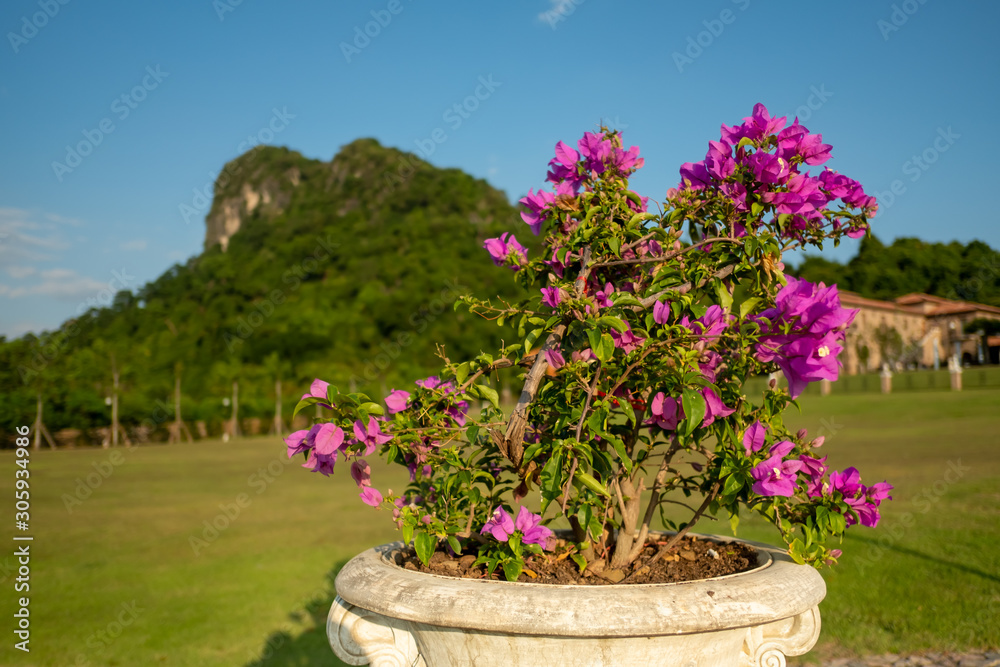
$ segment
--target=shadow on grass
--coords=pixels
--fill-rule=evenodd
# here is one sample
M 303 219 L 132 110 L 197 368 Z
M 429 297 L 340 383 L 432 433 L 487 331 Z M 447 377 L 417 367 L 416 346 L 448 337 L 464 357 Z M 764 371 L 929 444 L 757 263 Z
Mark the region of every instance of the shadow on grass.
M 892 544 L 888 546 L 882 545 L 879 540 L 856 535 L 847 535 L 844 539 L 853 539 L 871 545 L 931 562 L 966 573 L 978 576 L 993 582 L 1000 583 L 1000 576 L 995 575 L 964 564 L 947 560 L 896 544 Z
M 310 667 L 314 665 L 327 665 L 338 666 L 345 665 L 333 653 L 326 636 L 326 620 L 336 594 L 334 585 L 335 577 L 348 560 L 339 561 L 327 574 L 323 585 L 317 588 L 311 598 L 289 613 L 289 621 L 287 625 L 274 631 L 264 640 L 257 657 L 246 663 L 243 667 Z M 297 629 L 307 627 L 304 631 Z

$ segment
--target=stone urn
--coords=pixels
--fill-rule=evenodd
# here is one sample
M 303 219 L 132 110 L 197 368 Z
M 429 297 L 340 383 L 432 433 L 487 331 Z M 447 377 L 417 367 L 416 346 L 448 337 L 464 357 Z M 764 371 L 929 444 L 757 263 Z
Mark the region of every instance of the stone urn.
M 826 593 L 825 582 L 813 567 L 795 564 L 785 552 L 765 544 L 744 541 L 759 550 L 757 567 L 747 572 L 695 581 L 663 584 L 613 585 L 554 585 L 455 578 L 407 570 L 395 564 L 403 543 L 386 544 L 366 551 L 349 561 L 336 577 L 337 596 L 328 616 L 327 635 L 335 654 L 347 664 L 381 667 L 504 666 L 559 666 L 662 665 L 672 667 L 783 667 L 787 656 L 804 654 L 813 647 L 820 633 L 819 603 Z M 726 543 L 733 538 L 701 536 Z

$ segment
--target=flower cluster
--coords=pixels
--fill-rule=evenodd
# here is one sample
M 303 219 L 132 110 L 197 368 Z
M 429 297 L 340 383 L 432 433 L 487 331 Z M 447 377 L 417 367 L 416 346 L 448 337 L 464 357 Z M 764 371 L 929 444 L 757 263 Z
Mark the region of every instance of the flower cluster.
M 763 311 L 757 318 L 763 334 L 756 349 L 757 358 L 764 363 L 773 362 L 780 367 L 789 383 L 789 392 L 793 398 L 798 397 L 808 383 L 823 379 L 834 381 L 838 378 L 840 365 L 839 354 L 848 329 L 858 311 L 842 308 L 836 286 L 814 285 L 804 280 L 787 278 L 787 285 L 777 293 L 775 307 Z
M 616 570 L 637 566 L 633 535 L 647 535 L 657 507 L 625 509 L 642 501 L 641 489 L 654 478 L 650 503 L 661 503 L 669 492 L 706 495 L 702 512 L 727 515 L 734 526 L 743 510 L 757 513 L 778 528 L 794 560 L 819 566 L 841 555 L 824 544 L 855 524 L 874 526 L 891 487 L 886 481 L 866 487 L 854 467 L 834 473 L 816 452 L 824 440 L 788 431 L 781 414 L 811 382 L 838 378 L 845 334 L 856 312 L 842 307 L 836 288 L 783 275 L 782 251 L 865 233 L 877 206 L 856 181 L 828 170 L 812 176 L 807 169 L 829 161 L 832 148 L 796 121 L 790 125 L 759 104 L 740 126 L 725 126 L 703 161 L 682 165 L 680 187 L 670 191 L 662 210 L 629 188 L 629 177 L 644 164 L 637 147 L 625 148 L 617 131 L 586 132 L 574 147 L 560 141 L 546 173 L 553 190 L 532 190 L 521 200 L 523 220 L 540 239 L 542 250 L 536 258 L 509 231 L 482 244 L 495 266 L 511 268 L 529 296 L 518 304 L 462 299 L 473 313 L 513 327 L 517 337 L 499 350 L 454 363 L 442 352 L 443 370 L 377 402 L 360 393 L 344 393 L 317 379 L 297 407 L 322 406 L 325 418 L 286 439 L 289 456 L 304 455 L 306 468 L 329 476 L 340 458 L 347 459 L 362 502 L 390 511 L 406 542 L 426 564 L 435 549 L 475 553 L 490 577 L 499 567 L 508 579 L 518 579 L 532 558 L 568 558 L 584 569 L 595 559 Z M 409 470 L 411 482 L 402 494 L 374 489 L 366 458 L 376 454 Z M 747 396 L 745 380 L 781 370 L 788 387 L 770 381 L 760 397 Z M 501 406 L 496 381 L 523 381 L 517 406 Z M 559 540 L 546 524 L 561 517 L 572 529 Z M 694 522 L 670 523 L 670 547 Z
M 877 208 L 875 198 L 866 194 L 858 182 L 826 168 L 816 177 L 801 169 L 802 165 L 821 166 L 831 158 L 831 146 L 822 142 L 822 135 L 810 133 L 797 119 L 786 127 L 787 117 L 772 118 L 764 105 L 758 103 L 743 124 L 733 127 L 723 125 L 720 140 L 709 142 L 709 149 L 704 161 L 682 164 L 680 190 L 696 191 L 710 188 L 720 191 L 727 203 L 740 213 L 752 210 L 755 205 L 770 205 L 775 216 L 787 216 L 782 229 L 783 237 L 802 240 L 805 231 L 817 231 L 828 224 L 837 232 L 843 227 L 848 237 L 859 238 L 868 231 L 864 219 L 851 213 L 850 209 L 859 209 L 866 218 L 873 217 Z M 748 234 L 743 222 L 734 224 L 735 232 L 739 237 Z M 837 212 L 830 211 L 827 207 L 839 199 L 846 208 Z

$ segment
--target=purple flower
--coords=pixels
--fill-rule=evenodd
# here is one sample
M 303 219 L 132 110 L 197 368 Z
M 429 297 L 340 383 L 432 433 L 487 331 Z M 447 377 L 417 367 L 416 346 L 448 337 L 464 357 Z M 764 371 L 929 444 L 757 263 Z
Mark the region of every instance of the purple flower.
M 626 323 L 627 330 L 622 333 L 615 330 L 611 330 L 610 334 L 614 342 L 615 347 L 622 349 L 626 355 L 640 348 L 642 344 L 646 339 L 638 336 L 633 333 L 630 326 Z
M 659 324 L 667 324 L 671 315 L 670 303 L 658 301 L 653 304 L 653 313 L 654 321 Z
M 586 159 L 586 170 L 592 172 L 599 174 L 603 173 L 605 169 L 605 162 L 611 155 L 613 147 L 612 143 L 601 134 L 585 132 L 583 137 L 578 142 L 578 148 L 583 157 Z
M 500 266 L 508 265 L 512 269 L 516 271 L 521 269 L 527 262 L 527 249 L 521 245 L 511 233 L 504 233 L 500 237 L 488 239 L 484 242 L 483 246 L 491 255 L 495 265 Z
M 722 418 L 731 415 L 735 410 L 724 405 L 720 398 L 712 389 L 707 387 L 700 389 L 706 404 L 706 411 L 702 426 L 706 427 L 712 424 L 716 418 Z
M 307 443 L 311 440 L 313 445 L 308 458 L 303 467 L 325 475 L 332 474 L 337 458 L 343 447 L 345 438 L 343 430 L 334 424 L 328 423 L 314 426 L 310 431 L 306 439 Z
M 788 284 L 776 295 L 776 306 L 761 313 L 758 322 L 765 318 L 771 323 L 769 327 L 763 322 L 762 335 L 756 350 L 757 359 L 764 363 L 776 362 L 789 381 L 789 392 L 793 398 L 797 397 L 809 382 L 824 379 L 833 381 L 838 378 L 840 365 L 838 357 L 843 348 L 840 344 L 845 338 L 844 332 L 859 311 L 841 308 L 836 286 L 815 285 L 807 281 L 788 278 Z
M 394 414 L 406 409 L 410 397 L 410 393 L 403 390 L 394 390 L 386 397 L 385 402 L 390 415 Z
M 415 382 L 416 385 L 428 389 L 432 390 L 436 388 L 442 384 L 438 376 L 430 376 L 426 378 Z
M 284 439 L 288 452 L 288 458 L 292 458 L 298 454 L 307 451 L 314 446 L 314 443 L 308 440 L 311 430 L 301 430 L 292 433 Z M 315 429 L 319 426 L 312 427 Z
M 644 159 L 639 157 L 640 150 L 638 146 L 631 146 L 627 151 L 617 147 L 613 149 L 611 160 L 612 165 L 616 167 L 622 174 L 628 175 L 640 168 L 644 165 Z
M 797 117 L 795 122 L 783 130 L 778 135 L 778 154 L 789 160 L 793 157 L 800 157 L 805 164 L 816 166 L 822 164 L 831 158 L 831 146 L 822 143 L 822 136 L 818 134 L 808 134 L 808 130 L 803 126 L 799 124 Z
M 540 290 L 542 294 L 542 303 L 554 309 L 557 308 L 562 299 L 562 293 L 559 287 L 545 287 Z
M 358 487 L 365 487 L 371 485 L 370 478 L 371 469 L 369 464 L 363 459 L 358 459 L 351 464 L 351 475 Z
M 328 401 L 328 391 L 329 383 L 316 378 L 311 384 L 309 392 L 305 394 L 303 394 L 302 399 L 310 398 L 311 397 L 321 399 L 324 401 Z M 318 404 L 328 408 L 331 407 L 327 402 Z
M 860 482 L 860 473 L 855 467 L 846 468 L 842 473 L 835 471 L 830 475 L 830 485 L 832 490 L 840 492 L 845 497 L 855 497 L 863 487 Z
M 527 544 L 537 544 L 547 550 L 553 547 L 551 543 L 554 536 L 553 532 L 545 526 L 541 525 L 541 515 L 534 515 L 525 507 L 521 505 L 514 523 L 515 529 L 521 531 L 522 535 L 522 543 Z
M 555 146 L 555 157 L 549 163 L 550 169 L 547 175 L 547 180 L 552 183 L 557 184 L 564 182 L 569 183 L 575 193 L 577 191 L 585 178 L 577 174 L 577 163 L 580 157 L 577 151 L 560 140 Z
M 797 478 L 796 474 L 804 465 L 798 460 L 783 461 L 781 456 L 775 455 L 762 462 L 752 469 L 751 475 L 756 480 L 751 489 L 760 496 L 778 496 L 789 497 L 795 494 Z
M 486 522 L 481 530 L 481 534 L 491 534 L 497 541 L 506 542 L 515 531 L 513 519 L 502 507 L 498 507 L 490 520 Z
M 828 457 L 818 459 L 807 455 L 803 455 L 798 458 L 803 464 L 803 471 L 810 477 L 807 489 L 807 495 L 813 498 L 823 496 L 823 479 L 828 469 L 825 463 Z
M 392 440 L 392 435 L 383 433 L 374 417 L 370 417 L 367 427 L 359 420 L 354 422 L 353 428 L 355 436 L 360 443 L 366 445 L 365 455 L 370 455 L 380 446 Z
M 559 349 L 553 348 L 547 348 L 544 353 L 545 358 L 549 366 L 554 369 L 557 370 L 566 364 L 565 360 Z
M 677 426 L 678 420 L 683 417 L 683 411 L 679 403 L 675 398 L 666 396 L 663 392 L 659 392 L 652 398 L 650 409 L 652 416 L 652 422 L 663 429 L 671 431 L 676 430 Z
M 501 542 L 507 541 L 516 530 L 521 532 L 523 544 L 537 544 L 547 550 L 551 549 L 554 535 L 550 529 L 540 524 L 542 516 L 532 514 L 526 507 L 521 506 L 515 520 L 502 507 L 498 507 L 495 511 L 492 518 L 482 527 L 481 534 L 489 533 L 497 540 Z
M 743 445 L 748 455 L 752 452 L 756 452 L 761 450 L 765 442 L 766 428 L 762 425 L 760 421 L 755 421 L 752 425 L 747 428 L 743 437 Z
M 464 426 L 466 422 L 466 418 L 469 406 L 468 402 L 464 400 L 460 400 L 447 408 L 446 413 L 455 421 L 458 426 Z
M 679 189 L 685 188 L 700 189 L 707 187 L 711 184 L 711 177 L 703 161 L 698 163 L 683 163 L 680 169 L 681 181 Z
M 518 202 L 526 206 L 529 210 L 521 213 L 522 220 L 528 224 L 532 231 L 536 236 L 540 233 L 541 227 L 545 218 L 543 212 L 547 206 L 554 202 L 555 198 L 554 194 L 546 191 L 540 190 L 536 193 L 530 188 L 527 195 Z
M 383 501 L 383 496 L 378 490 L 369 486 L 365 486 L 362 490 L 359 495 L 363 502 L 368 505 L 374 507 L 378 507 Z

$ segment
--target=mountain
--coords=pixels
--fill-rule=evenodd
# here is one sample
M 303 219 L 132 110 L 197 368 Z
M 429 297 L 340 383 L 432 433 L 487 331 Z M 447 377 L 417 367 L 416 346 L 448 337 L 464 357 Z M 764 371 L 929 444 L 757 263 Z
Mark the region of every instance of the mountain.
M 373 139 L 359 139 L 343 148 L 330 162 L 309 159 L 287 148 L 259 147 L 229 162 L 218 176 L 206 224 L 205 251 L 134 292 L 120 291 L 109 308 L 93 309 L 54 332 L 0 342 L 0 427 L 10 434 L 16 425 L 33 422 L 36 392 L 44 396 L 48 429 L 97 427 L 108 424 L 112 358 L 121 375 L 121 419 L 125 423 L 151 422 L 158 427 L 173 417 L 171 405 L 175 371 L 182 374 L 184 417 L 217 424 L 230 413 L 221 400 L 230 393 L 233 380 L 239 379 L 241 415 L 269 420 L 274 406 L 274 378 L 283 376 L 286 414 L 314 376 L 376 394 L 384 388 L 402 387 L 438 367 L 435 350 L 440 342 L 452 358 L 470 356 L 499 342 L 501 329 L 452 305 L 460 294 L 522 298 L 509 270 L 493 266 L 482 240 L 511 230 L 525 243 L 536 242 L 503 192 L 456 169 L 438 169 L 411 154 L 384 147 Z

